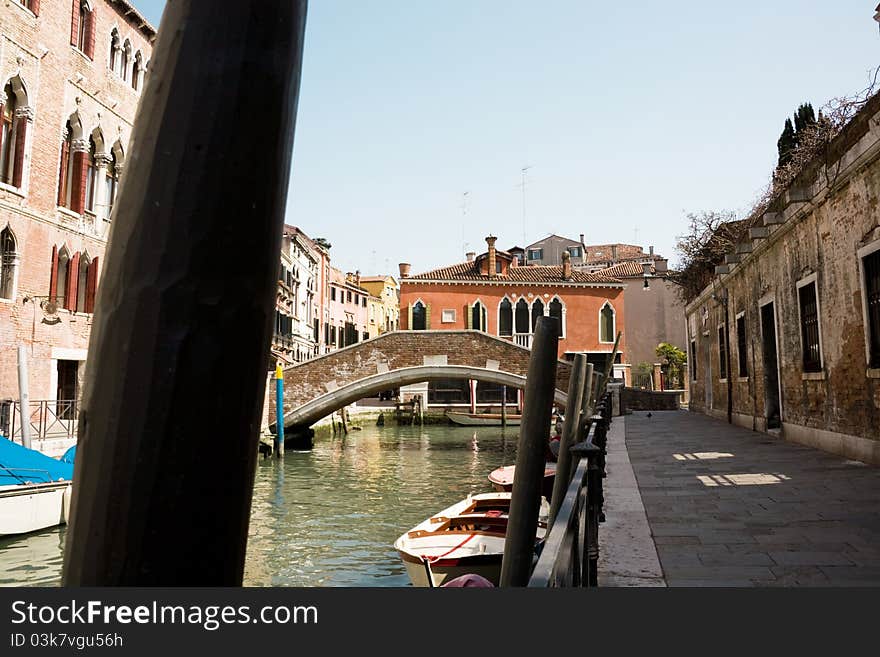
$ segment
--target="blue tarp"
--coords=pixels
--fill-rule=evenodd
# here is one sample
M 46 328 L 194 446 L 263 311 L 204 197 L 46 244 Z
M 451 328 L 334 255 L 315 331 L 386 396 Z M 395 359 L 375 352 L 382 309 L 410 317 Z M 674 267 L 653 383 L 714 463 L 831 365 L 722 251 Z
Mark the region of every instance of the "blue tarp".
M 76 445 L 70 447 L 59 460 L 64 463 L 73 464 L 75 459 Z
M 0 437 L 0 486 L 27 483 L 43 483 L 62 480 L 72 481 L 73 475 L 73 462 L 66 463 Z

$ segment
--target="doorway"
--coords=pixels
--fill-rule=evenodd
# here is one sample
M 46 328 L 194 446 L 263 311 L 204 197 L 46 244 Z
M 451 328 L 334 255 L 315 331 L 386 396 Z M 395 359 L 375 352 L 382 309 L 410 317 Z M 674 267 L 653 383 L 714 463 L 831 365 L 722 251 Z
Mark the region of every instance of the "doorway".
M 71 420 L 76 418 L 75 408 L 78 397 L 78 379 L 79 361 L 71 360 L 57 360 L 57 367 L 56 416 L 60 419 Z
M 776 325 L 775 318 L 775 302 L 768 302 L 760 308 L 764 378 L 764 394 L 766 425 L 767 430 L 781 428 L 781 405 L 779 379 Z

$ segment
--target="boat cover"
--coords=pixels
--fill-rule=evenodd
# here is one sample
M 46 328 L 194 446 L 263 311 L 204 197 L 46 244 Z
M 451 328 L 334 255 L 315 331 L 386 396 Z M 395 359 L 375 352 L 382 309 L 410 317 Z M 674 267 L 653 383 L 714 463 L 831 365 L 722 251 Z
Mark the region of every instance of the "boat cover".
M 63 480 L 71 481 L 73 477 L 73 463 L 66 463 L 15 443 L 0 436 L 0 486 L 30 483 L 46 483 Z
M 67 450 L 59 459 L 62 463 L 66 463 L 73 464 L 74 462 L 76 450 L 76 444 Z

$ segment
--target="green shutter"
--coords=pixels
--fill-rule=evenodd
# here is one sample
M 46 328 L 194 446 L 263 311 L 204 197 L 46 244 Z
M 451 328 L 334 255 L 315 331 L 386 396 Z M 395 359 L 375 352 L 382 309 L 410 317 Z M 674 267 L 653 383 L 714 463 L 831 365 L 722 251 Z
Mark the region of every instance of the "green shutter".
M 431 305 L 426 303 L 425 312 L 425 330 L 430 330 L 431 326 Z

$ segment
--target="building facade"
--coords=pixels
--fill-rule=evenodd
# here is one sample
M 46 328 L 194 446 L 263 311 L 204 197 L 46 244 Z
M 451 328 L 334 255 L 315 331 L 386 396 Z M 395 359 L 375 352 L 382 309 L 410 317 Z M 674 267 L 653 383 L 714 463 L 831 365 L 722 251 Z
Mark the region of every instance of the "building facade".
M 560 324 L 559 357 L 570 361 L 578 353 L 586 354 L 589 361 L 603 369 L 608 363 L 618 332 L 622 334 L 613 368 L 615 376 L 630 381 L 625 325 L 624 285 L 620 280 L 599 274 L 590 274 L 573 268 L 568 257 L 564 257 L 562 266 L 520 266 L 510 254 L 495 248 L 496 237 L 488 236 L 486 252 L 466 262 L 411 276 L 407 264 L 401 265 L 401 328 L 407 330 L 481 330 L 530 349 L 538 317 L 545 316 L 557 317 Z M 448 381 L 448 390 L 440 395 L 440 383 L 429 386 L 428 401 L 432 403 L 465 403 L 449 401 L 462 398 L 461 384 Z
M 95 300 L 117 190 L 123 178 L 132 126 L 148 68 L 156 31 L 127 1 L 89 0 L 58 2 L 14 0 L 0 6 L 0 78 L 4 87 L 0 100 L 0 229 L 2 245 L 2 277 L 0 298 L 0 399 L 18 398 L 17 347 L 26 347 L 31 401 L 75 402 L 80 395 Z
M 272 352 L 283 365 L 290 365 L 307 360 L 319 354 L 319 338 L 321 334 L 320 296 L 321 258 L 313 242 L 297 227 L 285 225 L 283 232 L 276 303 L 275 329 L 272 342 Z
M 880 464 L 880 223 L 877 211 L 880 188 L 880 97 L 874 96 L 829 146 L 824 159 L 811 163 L 795 182 L 776 196 L 765 213 L 751 217 L 748 237 L 716 267 L 716 279 L 686 306 L 691 384 L 691 408 L 747 427 L 780 434 L 784 438 L 873 464 Z
M 399 329 L 400 305 L 400 296 L 399 285 L 393 276 L 372 276 L 370 277 L 361 277 L 360 282 L 361 287 L 368 291 L 371 296 L 370 301 L 375 307 L 375 322 L 376 332 L 374 335 L 371 328 L 371 337 Z M 373 315 L 370 320 L 373 327 Z

